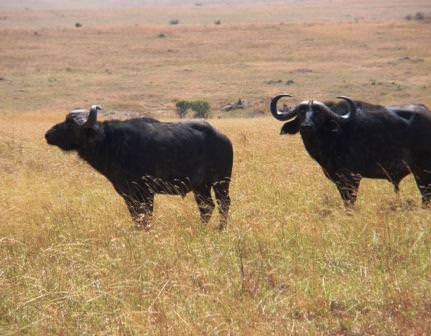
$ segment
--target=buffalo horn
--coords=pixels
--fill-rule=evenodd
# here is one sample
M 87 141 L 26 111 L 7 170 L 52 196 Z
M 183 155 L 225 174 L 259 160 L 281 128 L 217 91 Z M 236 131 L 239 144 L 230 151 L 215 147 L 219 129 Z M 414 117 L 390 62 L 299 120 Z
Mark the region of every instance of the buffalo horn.
M 86 122 L 84 125 L 84 127 L 91 128 L 96 124 L 97 120 L 97 114 L 98 110 L 102 110 L 102 107 L 99 105 L 92 105 Z
M 271 100 L 271 102 L 270 109 L 272 114 L 277 120 L 284 121 L 290 119 L 296 115 L 297 111 L 293 110 L 292 111 L 289 107 L 287 112 L 282 111 L 278 110 L 277 105 L 278 102 L 281 98 L 286 97 L 293 97 L 289 94 L 280 94 L 282 95 L 278 95 Z
M 328 106 L 322 102 L 318 101 L 311 101 L 311 106 L 316 105 L 318 106 L 324 111 L 334 118 L 337 119 L 343 118 L 344 117 L 339 115 L 335 112 Z
M 339 96 L 336 98 L 345 100 L 348 103 L 349 107 L 349 112 L 343 115 L 342 117 L 346 119 L 350 119 L 354 118 L 358 109 L 357 104 L 350 98 L 346 96 Z

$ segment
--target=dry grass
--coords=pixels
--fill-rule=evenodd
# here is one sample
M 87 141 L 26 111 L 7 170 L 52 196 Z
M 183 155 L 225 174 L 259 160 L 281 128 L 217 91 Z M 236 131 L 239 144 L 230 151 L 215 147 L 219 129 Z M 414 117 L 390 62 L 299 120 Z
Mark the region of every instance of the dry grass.
M 217 120 L 212 123 L 231 137 L 235 147 L 235 166 L 232 189 L 233 207 L 228 231 L 221 234 L 215 230 L 216 219 L 207 227 L 201 227 L 193 198 L 157 196 L 154 228 L 148 234 L 133 230 L 126 208 L 107 182 L 75 157 L 45 146 L 42 134 L 59 115 L 48 114 L 1 118 L 0 136 L 1 166 L 0 261 L 0 303 L 2 334 L 26 333 L 35 334 L 267 334 L 339 334 L 424 335 L 430 333 L 431 313 L 430 253 L 431 247 L 430 212 L 419 207 L 419 195 L 411 177 L 402 183 L 402 199 L 398 203 L 388 182 L 364 181 L 356 210 L 351 213 L 345 211 L 334 188 L 305 153 L 298 137 L 277 137 L 280 124 L 269 119 Z
M 150 1 L 140 0 L 133 1 L 121 0 L 116 1 L 121 6 L 112 6 L 109 0 L 10 0 L 1 0 L 0 9 L 4 13 L 0 19 L 0 26 L 10 28 L 35 28 L 50 27 L 73 28 L 76 21 L 83 23 L 85 27 L 99 27 L 105 25 L 123 26 L 128 25 L 168 24 L 171 19 L 179 19 L 180 24 L 200 24 L 213 25 L 215 20 L 221 19 L 222 25 L 266 23 L 293 22 L 385 20 L 402 19 L 409 14 L 414 14 L 419 11 L 426 13 L 431 12 L 431 3 L 427 0 L 309 0 L 305 1 L 291 0 L 274 1 L 250 0 L 231 0 L 227 2 L 222 0 L 191 2 L 180 0 L 168 0 L 162 4 L 155 0 Z M 202 6 L 195 5 L 200 2 Z
M 419 101 L 430 105 L 430 25 L 399 21 L 393 22 L 259 24 L 210 27 L 195 25 L 68 29 L 45 28 L 36 35 L 25 29 L 1 30 L 0 49 L 2 108 L 0 127 L 0 335 L 30 334 L 35 335 L 55 334 L 196 335 L 208 334 L 255 335 L 426 335 L 431 334 L 431 212 L 420 207 L 420 196 L 411 177 L 401 183 L 401 200 L 396 200 L 389 182 L 363 180 L 356 209 L 346 213 L 334 187 L 305 152 L 299 137 L 279 137 L 280 123 L 268 118 L 240 119 L 214 119 L 210 122 L 229 136 L 234 143 L 235 155 L 232 195 L 233 205 L 228 231 L 219 234 L 214 217 L 208 227 L 201 226 L 193 198 L 157 196 L 153 229 L 147 233 L 134 231 L 123 202 L 106 180 L 77 158 L 45 145 L 43 134 L 73 106 L 101 102 L 108 111 L 114 109 L 166 113 L 173 111 L 174 99 L 207 99 L 215 107 L 240 97 L 256 102 L 247 112 L 267 109 L 268 96 L 286 90 L 301 98 L 326 98 L 341 94 L 381 102 Z M 265 84 L 265 81 L 294 79 L 295 85 Z M 167 33 L 165 40 L 158 37 L 160 32 Z
M 431 51 L 428 47 L 431 24 L 400 21 L 394 22 L 295 24 L 267 24 L 207 27 L 198 25 L 182 26 L 153 26 L 137 27 L 39 30 L 36 36 L 32 30 L 3 30 L 0 36 L 0 44 L 8 47 L 0 49 L 2 106 L 2 112 L 19 112 L 46 109 L 63 112 L 75 106 L 101 101 L 107 109 L 130 109 L 144 112 L 173 111 L 175 99 L 207 99 L 216 111 L 225 103 L 235 101 L 240 97 L 253 103 L 252 111 L 267 111 L 267 98 L 281 91 L 289 91 L 301 100 L 310 97 L 325 99 L 341 94 L 386 103 L 405 101 L 416 101 L 430 104 Z M 160 33 L 164 33 L 167 37 L 159 38 Z M 284 84 L 290 80 L 294 82 L 290 85 Z

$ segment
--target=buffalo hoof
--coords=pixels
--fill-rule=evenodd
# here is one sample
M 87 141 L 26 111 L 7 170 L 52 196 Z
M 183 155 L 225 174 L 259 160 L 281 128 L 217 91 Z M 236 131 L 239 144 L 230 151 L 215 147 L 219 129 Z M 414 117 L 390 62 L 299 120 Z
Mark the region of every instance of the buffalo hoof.
M 134 225 L 136 230 L 141 231 L 148 231 L 152 228 L 152 224 L 151 223 L 145 215 L 142 215 L 134 219 Z
M 217 230 L 221 232 L 227 230 L 226 226 L 227 227 L 226 223 L 221 223 L 217 226 Z
M 152 227 L 152 225 L 150 224 L 138 224 L 136 222 L 134 226 L 137 231 L 144 231 L 149 232 Z
M 348 204 L 344 204 L 344 210 L 346 215 L 349 216 L 354 216 L 355 213 L 357 209 L 354 205 L 355 204 L 349 203 Z

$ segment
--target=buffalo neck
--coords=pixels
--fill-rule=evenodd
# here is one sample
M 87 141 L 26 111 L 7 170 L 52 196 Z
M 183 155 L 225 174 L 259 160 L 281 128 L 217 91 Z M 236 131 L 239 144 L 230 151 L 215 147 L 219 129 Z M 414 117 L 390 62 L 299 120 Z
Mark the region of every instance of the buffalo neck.
M 114 154 L 118 149 L 119 141 L 112 141 L 112 133 L 109 127 L 107 127 L 107 123 L 101 123 L 93 135 L 87 137 L 78 150 L 78 155 L 88 163 L 95 169 L 104 175 L 107 176 L 113 161 L 112 159 Z

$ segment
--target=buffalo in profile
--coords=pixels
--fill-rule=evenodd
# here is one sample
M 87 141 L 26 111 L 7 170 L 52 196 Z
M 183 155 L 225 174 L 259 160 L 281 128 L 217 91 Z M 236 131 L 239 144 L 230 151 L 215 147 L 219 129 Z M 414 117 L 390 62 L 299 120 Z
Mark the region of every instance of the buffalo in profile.
M 45 135 L 48 144 L 57 146 L 65 151 L 74 151 L 111 182 L 118 193 L 123 197 L 131 215 L 138 227 L 148 227 L 153 208 L 155 194 L 185 195 L 192 190 L 199 208 L 202 222 L 208 223 L 214 207 L 210 189 L 214 190 L 220 213 L 220 229 L 225 228 L 230 204 L 229 188 L 233 159 L 233 152 L 230 140 L 207 123 L 202 121 L 170 122 L 160 122 L 151 118 L 142 118 L 123 121 L 116 120 L 97 122 L 97 113 L 102 107 L 93 105 L 89 112 L 84 110 L 75 110 L 68 114 L 65 121 L 54 126 Z
M 340 97 L 343 101 L 335 102 L 304 101 L 292 109 L 287 107 L 282 111 L 277 110 L 277 102 L 284 97 L 292 97 L 286 93 L 272 99 L 270 109 L 273 116 L 278 120 L 286 121 L 281 130 L 281 134 L 293 134 L 300 133 L 306 149 L 312 158 L 320 164 L 326 177 L 335 183 L 343 200 L 346 205 L 354 204 L 359 186 L 362 177 L 388 180 L 394 185 L 394 189 L 398 194 L 400 181 L 409 173 L 413 174 L 422 196 L 423 205 L 429 205 L 431 198 L 431 113 L 425 105 L 419 104 L 395 105 L 377 105 L 355 100 L 344 96 Z

